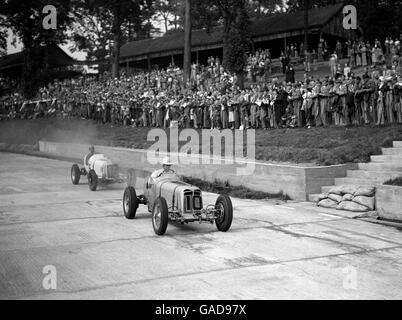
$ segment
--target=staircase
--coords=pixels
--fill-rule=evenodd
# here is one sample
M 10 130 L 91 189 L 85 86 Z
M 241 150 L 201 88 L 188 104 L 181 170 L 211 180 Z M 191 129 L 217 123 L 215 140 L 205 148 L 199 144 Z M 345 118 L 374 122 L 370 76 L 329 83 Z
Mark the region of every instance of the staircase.
M 382 155 L 371 156 L 371 163 L 358 163 L 358 170 L 347 170 L 347 176 L 343 178 L 335 178 L 335 186 L 343 186 L 347 185 L 360 186 L 372 186 L 381 185 L 388 180 L 397 178 L 402 176 L 402 141 L 393 141 L 393 148 L 382 148 Z M 317 202 L 319 194 L 311 194 L 309 197 L 309 201 L 313 202 Z M 326 193 L 334 186 L 323 186 L 321 192 Z

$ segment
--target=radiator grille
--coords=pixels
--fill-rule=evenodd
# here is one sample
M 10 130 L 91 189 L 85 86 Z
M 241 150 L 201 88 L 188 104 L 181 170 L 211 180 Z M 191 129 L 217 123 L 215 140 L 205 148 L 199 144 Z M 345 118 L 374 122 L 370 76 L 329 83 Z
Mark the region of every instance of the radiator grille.
M 119 173 L 118 172 L 118 165 L 116 164 L 112 164 L 114 165 L 108 165 L 107 168 L 107 177 L 110 178 L 117 178 Z

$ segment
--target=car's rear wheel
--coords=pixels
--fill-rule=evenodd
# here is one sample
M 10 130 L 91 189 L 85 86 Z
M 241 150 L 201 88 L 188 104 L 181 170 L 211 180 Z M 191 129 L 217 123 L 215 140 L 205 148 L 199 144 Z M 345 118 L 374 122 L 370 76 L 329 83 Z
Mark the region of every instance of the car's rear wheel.
M 127 186 L 130 186 L 135 187 L 136 181 L 135 173 L 134 169 L 129 169 L 127 173 Z
M 96 191 L 98 184 L 98 177 L 95 171 L 94 170 L 90 170 L 88 174 L 88 179 L 89 187 L 91 191 Z
M 157 235 L 161 235 L 165 234 L 167 228 L 168 222 L 168 208 L 166 200 L 162 197 L 158 197 L 160 198 L 157 198 L 154 204 L 152 212 L 152 222 L 154 230 L 154 231 Z
M 73 164 L 72 168 L 71 169 L 71 178 L 72 182 L 74 185 L 78 185 L 80 180 L 81 173 L 79 168 L 77 164 Z
M 127 219 L 134 219 L 138 208 L 138 200 L 135 189 L 133 187 L 129 186 L 125 189 L 123 197 L 123 208 L 124 214 Z
M 220 195 L 216 201 L 215 208 L 219 210 L 220 212 L 218 217 L 216 218 L 215 223 L 219 231 L 225 232 L 229 230 L 231 226 L 233 218 L 233 208 L 231 200 L 229 196 L 225 195 Z

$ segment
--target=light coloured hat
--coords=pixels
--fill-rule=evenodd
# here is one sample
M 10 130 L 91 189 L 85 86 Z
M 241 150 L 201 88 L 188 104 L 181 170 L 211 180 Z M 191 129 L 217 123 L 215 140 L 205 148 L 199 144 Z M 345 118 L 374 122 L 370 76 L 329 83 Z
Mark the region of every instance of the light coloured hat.
M 169 157 L 164 157 L 162 161 L 162 165 L 167 165 L 171 166 L 172 164 L 172 163 Z

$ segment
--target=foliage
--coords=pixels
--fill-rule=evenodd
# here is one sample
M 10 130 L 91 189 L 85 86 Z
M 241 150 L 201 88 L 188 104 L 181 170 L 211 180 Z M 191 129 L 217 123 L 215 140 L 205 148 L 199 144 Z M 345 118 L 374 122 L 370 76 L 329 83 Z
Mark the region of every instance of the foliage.
M 402 177 L 397 177 L 399 178 L 389 180 L 384 183 L 384 185 L 399 186 L 401 186 L 402 188 Z
M 69 16 L 71 0 L 28 0 L 24 1 L 16 0 L 0 0 L 1 15 L 0 32 L 0 44 L 4 42 L 5 29 L 11 30 L 15 36 L 21 39 L 24 49 L 23 85 L 25 95 L 29 97 L 35 94 L 40 69 L 46 67 L 39 64 L 39 60 L 34 60 L 32 56 L 32 49 L 39 46 L 64 43 L 65 38 L 65 32 L 67 27 L 72 21 L 70 14 Z M 42 11 L 46 5 L 53 5 L 57 11 L 57 29 L 44 29 L 42 23 L 45 16 Z
M 225 194 L 231 197 L 242 199 L 262 200 L 263 199 L 272 199 L 291 200 L 289 196 L 286 195 L 281 192 L 275 194 L 259 191 L 252 190 L 246 187 L 242 186 L 235 186 L 231 185 L 228 181 L 222 181 L 216 178 L 213 182 L 209 182 L 201 179 L 190 177 L 182 176 L 183 181 L 190 184 L 194 185 L 201 189 L 202 191 L 220 194 Z
M 153 0 L 126 0 L 113 2 L 106 0 L 75 0 L 72 12 L 75 19 L 71 32 L 71 38 L 74 44 L 73 50 L 87 52 L 89 60 L 98 60 L 106 62 L 113 58 L 115 76 L 118 76 L 118 66 L 117 62 L 120 54 L 119 49 L 122 43 L 140 38 L 149 37 L 155 30 L 152 26 L 151 19 L 154 14 Z

